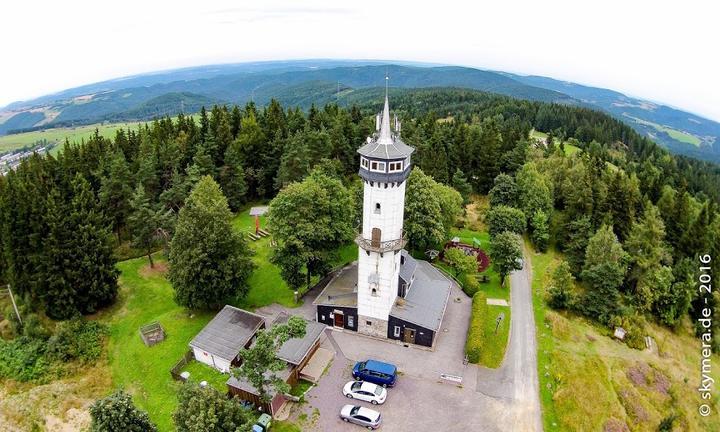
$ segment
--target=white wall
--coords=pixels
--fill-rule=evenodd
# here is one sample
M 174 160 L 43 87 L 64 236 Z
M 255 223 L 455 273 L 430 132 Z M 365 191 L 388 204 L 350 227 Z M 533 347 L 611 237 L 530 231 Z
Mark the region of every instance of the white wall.
M 387 252 L 381 257 L 379 253 L 371 252 L 369 256 L 365 250 L 359 247 L 358 268 L 358 315 L 380 319 L 387 320 L 393 304 L 397 296 L 398 279 L 400 267 L 400 253 Z M 363 220 L 363 237 L 371 240 L 373 227 L 381 229 L 381 241 L 388 241 L 401 238 L 402 233 L 404 211 L 405 181 L 398 186 L 388 185 L 387 189 L 383 183 L 376 183 L 372 186 L 366 181 L 364 187 Z M 369 282 L 370 274 L 379 274 L 379 283 L 374 297 Z M 380 214 L 375 213 L 376 202 L 381 204 Z
M 195 360 L 208 365 L 217 369 L 222 372 L 229 372 L 230 368 L 230 362 L 226 360 L 216 357 L 211 354 L 197 348 L 193 348 Z

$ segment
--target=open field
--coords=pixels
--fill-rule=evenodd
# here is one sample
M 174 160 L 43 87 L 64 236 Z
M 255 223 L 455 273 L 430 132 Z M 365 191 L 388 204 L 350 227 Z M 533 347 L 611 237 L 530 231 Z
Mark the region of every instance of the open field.
M 533 269 L 533 296 L 538 342 L 538 364 L 544 427 L 546 431 L 583 430 L 630 431 L 656 431 L 661 421 L 673 414 L 677 416 L 672 430 L 693 431 L 720 430 L 720 418 L 716 415 L 702 418 L 697 412 L 701 402 L 696 389 L 699 384 L 700 342 L 692 336 L 688 323 L 675 331 L 649 323 L 645 331 L 657 341 L 658 352 L 632 349 L 612 338 L 609 330 L 571 313 L 553 311 L 545 305 L 544 296 L 552 270 L 559 264 L 560 254 L 552 250 L 545 254 L 531 253 Z M 716 354 L 711 362 L 716 381 L 720 360 Z M 711 403 L 713 413 L 717 413 L 718 401 L 717 397 Z
M 118 130 L 122 129 L 135 128 L 142 123 L 134 122 L 129 123 L 97 124 L 67 128 L 55 128 L 24 133 L 0 136 L 0 153 L 25 147 L 34 145 L 41 141 L 60 144 L 53 149 L 52 153 L 56 154 L 62 146 L 61 144 L 67 139 L 71 142 L 78 142 L 83 139 L 86 140 L 94 134 L 97 128 L 100 135 L 109 138 L 114 136 Z
M 578 147 L 567 142 L 564 143 L 565 154 L 569 156 L 574 154 L 582 150 Z M 547 134 L 533 129 L 530 134 L 531 138 L 540 139 L 544 140 L 547 139 Z M 554 141 L 555 145 L 559 147 L 561 143 L 559 139 L 555 136 Z
M 637 118 L 626 114 L 623 115 L 629 118 L 638 123 L 644 125 L 649 126 L 660 132 L 663 132 L 669 135 L 672 139 L 688 144 L 699 147 L 701 143 L 701 139 L 694 135 L 689 133 L 685 132 L 655 123 Z

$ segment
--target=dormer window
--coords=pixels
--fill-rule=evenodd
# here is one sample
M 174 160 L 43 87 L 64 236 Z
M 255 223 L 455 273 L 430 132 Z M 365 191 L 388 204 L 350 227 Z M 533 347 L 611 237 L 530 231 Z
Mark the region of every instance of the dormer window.
M 399 162 L 390 162 L 389 165 L 389 172 L 393 173 L 394 172 L 401 172 L 403 169 L 403 162 L 401 161 L 397 161 Z

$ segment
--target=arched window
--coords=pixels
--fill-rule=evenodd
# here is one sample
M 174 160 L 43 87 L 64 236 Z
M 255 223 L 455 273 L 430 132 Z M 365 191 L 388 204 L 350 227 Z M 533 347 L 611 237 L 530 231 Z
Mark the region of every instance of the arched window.
M 374 212 L 376 214 L 380 214 L 381 212 L 381 205 L 378 201 L 378 203 L 375 203 L 375 207 Z

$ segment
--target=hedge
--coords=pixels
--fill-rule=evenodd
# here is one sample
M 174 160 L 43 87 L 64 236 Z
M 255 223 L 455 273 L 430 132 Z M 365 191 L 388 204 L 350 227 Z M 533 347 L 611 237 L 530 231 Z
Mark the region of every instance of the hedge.
M 488 313 L 487 299 L 485 292 L 479 291 L 473 296 L 472 311 L 465 349 L 469 362 L 474 363 L 479 363 L 485 340 L 485 317 Z

